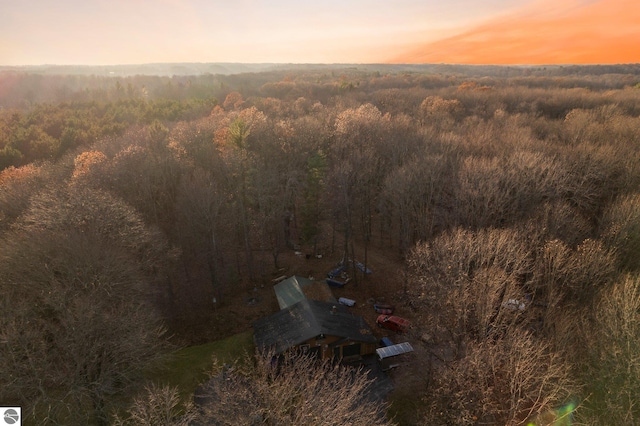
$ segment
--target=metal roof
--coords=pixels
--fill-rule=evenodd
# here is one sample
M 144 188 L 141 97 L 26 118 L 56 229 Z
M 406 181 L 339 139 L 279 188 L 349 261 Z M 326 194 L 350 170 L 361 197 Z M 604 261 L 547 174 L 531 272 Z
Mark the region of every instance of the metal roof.
M 292 276 L 275 285 L 274 289 L 280 309 L 284 309 L 297 303 L 305 299 L 306 297 L 302 289 L 302 287 L 310 285 L 314 282 L 304 277 Z
M 390 346 L 375 349 L 379 359 L 383 359 L 399 355 L 406 353 L 413 352 L 413 348 L 409 342 L 405 342 L 397 344 Z

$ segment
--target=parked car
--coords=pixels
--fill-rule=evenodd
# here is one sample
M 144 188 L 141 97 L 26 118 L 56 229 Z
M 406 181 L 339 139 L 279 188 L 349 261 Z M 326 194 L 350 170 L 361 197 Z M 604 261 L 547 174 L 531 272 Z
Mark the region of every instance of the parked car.
M 374 310 L 379 314 L 385 314 L 389 315 L 393 314 L 394 307 L 392 305 L 375 303 L 374 306 Z
M 400 317 L 391 315 L 382 314 L 378 316 L 376 322 L 380 328 L 381 327 L 394 331 L 398 333 L 402 333 L 408 330 L 411 325 L 410 321 Z

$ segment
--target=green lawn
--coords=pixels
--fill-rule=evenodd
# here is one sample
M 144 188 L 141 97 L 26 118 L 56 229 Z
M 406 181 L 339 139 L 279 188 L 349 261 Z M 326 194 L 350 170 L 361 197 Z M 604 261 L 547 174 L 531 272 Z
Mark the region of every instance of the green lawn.
M 164 357 L 155 365 L 148 370 L 146 378 L 158 384 L 177 386 L 183 400 L 191 398 L 195 390 L 207 377 L 213 366 L 213 358 L 217 359 L 218 364 L 231 363 L 243 358 L 246 353 L 253 354 L 255 349 L 252 330 L 221 340 L 202 345 L 183 348 Z

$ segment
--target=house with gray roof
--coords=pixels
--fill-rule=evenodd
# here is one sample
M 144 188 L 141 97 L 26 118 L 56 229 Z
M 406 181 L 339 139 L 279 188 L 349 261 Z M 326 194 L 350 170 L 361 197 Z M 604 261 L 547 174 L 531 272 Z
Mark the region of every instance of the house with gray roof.
M 353 360 L 369 354 L 375 354 L 377 340 L 369 326 L 363 318 L 352 314 L 343 305 L 324 301 L 310 300 L 305 297 L 298 301 L 265 318 L 260 319 L 253 324 L 255 344 L 258 348 L 274 350 L 277 355 L 288 350 L 297 350 L 308 353 L 321 359 Z

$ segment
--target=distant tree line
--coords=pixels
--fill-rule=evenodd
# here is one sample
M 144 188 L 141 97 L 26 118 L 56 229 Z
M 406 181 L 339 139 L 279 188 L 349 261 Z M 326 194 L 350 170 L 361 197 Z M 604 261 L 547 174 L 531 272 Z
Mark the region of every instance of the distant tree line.
M 69 150 L 89 147 L 97 141 L 106 137 L 120 135 L 133 126 L 149 124 L 156 120 L 171 122 L 194 119 L 207 114 L 215 104 L 214 99 L 193 99 L 182 101 L 163 99 L 152 101 L 141 98 L 123 99 L 113 101 L 67 102 L 56 104 L 38 104 L 27 110 L 9 109 L 0 109 L 0 168 L 17 167 L 37 161 L 58 159 Z

